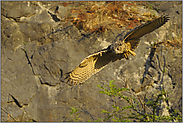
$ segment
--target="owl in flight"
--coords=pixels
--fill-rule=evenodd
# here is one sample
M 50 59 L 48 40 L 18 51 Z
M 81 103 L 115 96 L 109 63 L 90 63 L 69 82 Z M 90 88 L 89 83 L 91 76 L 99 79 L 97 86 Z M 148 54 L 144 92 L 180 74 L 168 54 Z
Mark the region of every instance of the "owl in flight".
M 130 31 L 122 38 L 121 38 L 114 43 L 110 45 L 105 49 L 103 49 L 88 56 L 73 70 L 71 72 L 67 73 L 67 77 L 65 78 L 70 85 L 82 84 L 83 83 L 93 75 L 95 74 L 105 67 L 111 62 L 114 62 L 124 58 L 128 59 L 128 57 L 130 54 L 134 56 L 136 55 L 134 51 L 137 47 L 139 45 L 140 39 L 140 38 L 146 34 L 151 32 L 165 24 L 169 19 L 170 18 L 166 15 L 164 15 L 152 21 L 139 26 Z

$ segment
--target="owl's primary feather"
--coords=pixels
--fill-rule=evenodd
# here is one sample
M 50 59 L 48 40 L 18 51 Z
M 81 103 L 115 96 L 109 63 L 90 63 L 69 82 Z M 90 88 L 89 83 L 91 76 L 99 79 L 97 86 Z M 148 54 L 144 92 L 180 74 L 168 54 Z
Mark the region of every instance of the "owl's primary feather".
M 128 55 L 131 54 L 135 56 L 136 55 L 133 51 L 136 49 L 139 44 L 140 40 L 139 38 L 146 34 L 151 32 L 165 24 L 169 19 L 169 17 L 167 16 L 162 16 L 152 21 L 145 24 L 139 26 L 135 28 L 129 32 L 121 39 L 117 41 L 113 44 L 108 46 L 108 48 L 104 49 L 90 55 L 83 60 L 73 71 L 69 72 L 66 78 L 68 83 L 70 83 L 70 85 L 74 85 L 79 84 L 84 82 L 92 76 L 98 72 L 106 66 L 111 62 L 114 62 L 124 58 L 128 59 Z
M 145 35 L 146 34 L 151 32 L 165 24 L 169 19 L 170 18 L 166 15 L 164 16 L 162 16 L 147 23 L 141 25 L 135 28 L 129 32 L 124 36 L 125 42 L 126 42 L 133 39 L 137 39 Z

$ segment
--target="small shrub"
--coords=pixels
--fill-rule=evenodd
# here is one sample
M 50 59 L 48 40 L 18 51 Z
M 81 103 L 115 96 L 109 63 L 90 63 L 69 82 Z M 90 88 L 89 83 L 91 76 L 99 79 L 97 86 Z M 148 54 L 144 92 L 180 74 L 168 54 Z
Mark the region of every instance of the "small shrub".
M 78 121 L 82 119 L 80 118 L 79 117 L 78 110 L 79 112 L 79 110 L 73 107 L 71 107 L 72 112 L 71 110 L 70 115 L 73 119 L 69 122 L 80 122 Z M 74 115 L 75 115 L 75 116 L 74 117 Z
M 124 122 L 131 122 L 135 121 L 139 122 L 181 122 L 182 120 L 182 116 L 178 114 L 178 112 L 174 110 L 171 114 L 169 111 L 170 116 L 158 116 L 156 112 L 156 109 L 160 106 L 161 106 L 160 102 L 169 100 L 169 98 L 165 98 L 167 93 L 165 90 L 163 90 L 159 93 L 154 96 L 153 99 L 152 101 L 152 99 L 146 102 L 142 102 L 139 98 L 139 103 L 137 103 L 137 99 L 133 97 L 124 96 L 124 95 L 120 93 L 123 91 L 129 91 L 129 89 L 125 88 L 117 88 L 117 85 L 113 84 L 114 82 L 115 81 L 110 81 L 109 86 L 110 89 L 107 89 L 99 85 L 98 86 L 104 91 L 100 91 L 100 93 L 105 94 L 111 97 L 111 96 L 120 97 L 127 101 L 127 102 L 129 105 L 130 106 L 121 107 L 113 105 L 112 106 L 115 110 L 112 112 L 111 112 L 104 110 L 101 112 L 108 114 L 108 117 L 102 120 L 105 121 Z M 122 114 L 126 114 L 125 109 L 129 109 L 130 110 L 130 114 L 127 114 L 127 116 L 123 116 Z M 142 108 L 138 108 L 140 107 L 141 104 L 142 106 Z M 147 112 L 146 110 L 148 109 L 149 111 Z M 136 102 L 135 104 L 132 102 Z M 169 109 L 169 107 L 166 108 Z M 150 110 L 151 108 L 152 110 L 152 111 Z M 133 112 L 131 111 L 132 109 L 133 111 Z
M 109 96 L 114 98 L 117 97 L 119 98 L 120 97 L 127 101 L 127 103 L 130 105 L 122 107 L 118 106 L 115 104 L 110 107 L 114 107 L 114 111 L 110 112 L 106 110 L 102 110 L 101 113 L 107 114 L 107 117 L 105 118 L 99 118 L 95 121 L 93 122 L 104 122 L 108 121 L 119 122 L 135 122 L 133 121 L 140 122 L 182 122 L 182 116 L 177 113 L 179 112 L 175 110 L 172 112 L 170 112 L 170 108 L 168 106 L 167 109 L 168 110 L 170 115 L 169 116 L 165 116 L 157 115 L 157 113 L 156 112 L 158 107 L 161 106 L 161 101 L 165 101 L 170 100 L 169 98 L 165 98 L 167 93 L 163 89 L 160 93 L 156 94 L 155 95 L 151 101 L 149 98 L 147 102 L 142 102 L 139 98 L 139 101 L 134 97 L 125 96 L 121 93 L 124 91 L 130 91 L 130 89 L 126 88 L 121 88 L 114 84 L 114 81 L 110 81 L 108 87 L 107 85 L 101 86 L 99 85 L 97 86 L 103 90 L 99 93 L 105 94 Z M 77 122 L 82 118 L 79 118 L 78 110 L 72 107 L 71 110 L 72 110 L 70 113 L 73 118 L 71 121 L 77 121 Z M 129 109 L 130 113 L 126 113 L 125 111 Z M 76 118 L 73 117 L 72 114 L 75 114 L 76 112 Z M 88 122 L 91 122 L 89 119 Z

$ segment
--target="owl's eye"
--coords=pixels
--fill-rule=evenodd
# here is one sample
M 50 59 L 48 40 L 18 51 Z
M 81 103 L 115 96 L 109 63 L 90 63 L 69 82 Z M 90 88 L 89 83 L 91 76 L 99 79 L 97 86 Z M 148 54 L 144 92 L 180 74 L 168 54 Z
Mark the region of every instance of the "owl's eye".
M 116 49 L 119 50 L 119 48 Z

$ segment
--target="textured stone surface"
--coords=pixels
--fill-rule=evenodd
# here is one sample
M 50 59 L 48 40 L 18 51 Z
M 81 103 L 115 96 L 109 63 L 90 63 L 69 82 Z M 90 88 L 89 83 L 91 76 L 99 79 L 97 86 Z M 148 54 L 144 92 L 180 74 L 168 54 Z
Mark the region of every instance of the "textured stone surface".
M 114 99 L 98 92 L 102 90 L 96 86 L 107 84 L 111 80 L 115 80 L 118 86 L 123 87 L 126 81 L 131 88 L 139 94 L 147 93 L 147 97 L 152 97 L 155 92 L 160 89 L 161 84 L 166 91 L 173 92 L 167 95 L 171 99 L 168 103 L 172 108 L 182 112 L 182 51 L 181 47 L 166 47 L 162 44 L 154 50 L 149 48 L 151 44 L 169 39 L 170 36 L 176 38 L 177 34 L 181 32 L 182 26 L 182 11 L 180 2 L 155 2 L 154 6 L 161 6 L 157 9 L 160 14 L 163 12 L 170 15 L 170 21 L 160 28 L 153 32 L 142 37 L 140 44 L 135 51 L 137 55 L 135 57 L 131 56 L 129 60 L 123 59 L 114 63 L 110 64 L 104 69 L 88 80 L 85 84 L 71 87 L 64 83 L 61 83 L 59 80 L 64 78 L 65 74 L 75 68 L 84 58 L 90 54 L 106 47 L 113 42 L 117 35 L 124 31 L 115 29 L 102 33 L 93 33 L 84 35 L 70 22 L 63 26 L 64 22 L 58 21 L 63 19 L 71 7 L 65 7 L 60 4 L 56 2 L 30 2 L 26 1 L 20 2 L 9 2 L 3 1 L 1 4 L 1 52 L 1 107 L 14 117 L 18 121 L 53 121 L 57 122 L 62 121 L 67 121 L 72 118 L 69 115 L 71 111 L 71 107 L 75 107 L 79 109 L 79 114 L 83 121 L 92 121 L 105 116 L 100 112 L 103 110 L 113 111 L 112 105 L 114 102 Z M 5 112 L 1 110 L 1 121 L 13 121 Z M 115 100 L 121 107 L 127 105 L 125 101 L 120 98 Z M 58 11 L 60 14 L 53 17 L 57 4 L 59 7 Z M 154 7 L 153 13 L 156 9 Z

